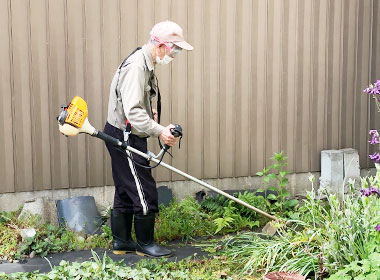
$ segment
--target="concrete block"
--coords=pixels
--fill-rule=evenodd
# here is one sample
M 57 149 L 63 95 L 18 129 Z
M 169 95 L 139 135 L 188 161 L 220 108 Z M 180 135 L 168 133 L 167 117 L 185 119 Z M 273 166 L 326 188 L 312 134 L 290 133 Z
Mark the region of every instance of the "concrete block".
M 343 149 L 339 150 L 344 153 L 343 157 L 344 167 L 344 175 L 346 179 L 351 178 L 357 179 L 360 178 L 360 173 L 359 158 L 358 151 L 354 149 L 350 148 L 346 148 L 348 149 Z
M 35 198 L 37 199 L 30 200 L 25 202 L 24 206 L 18 218 L 21 219 L 26 219 L 30 215 L 38 215 L 40 216 L 43 223 L 47 221 L 48 219 L 48 215 L 46 211 L 45 210 L 45 203 L 43 198 Z
M 328 191 L 332 193 L 338 193 L 336 194 L 342 193 L 343 182 L 344 178 L 344 155 L 343 151 L 337 150 L 325 150 L 321 152 L 321 183 L 325 184 Z

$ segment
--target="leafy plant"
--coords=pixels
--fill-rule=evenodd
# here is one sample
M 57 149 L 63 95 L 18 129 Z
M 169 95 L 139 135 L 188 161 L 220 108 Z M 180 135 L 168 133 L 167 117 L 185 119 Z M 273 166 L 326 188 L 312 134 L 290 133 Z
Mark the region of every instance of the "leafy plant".
M 282 214 L 286 211 L 290 211 L 295 208 L 299 204 L 298 200 L 294 199 L 289 199 L 291 195 L 286 189 L 288 183 L 288 179 L 286 176 L 290 173 L 284 169 L 287 167 L 287 157 L 283 155 L 283 152 L 278 153 L 274 153 L 274 156 L 270 158 L 275 162 L 267 168 L 264 168 L 262 172 L 258 172 L 255 174 L 264 178 L 264 182 L 268 184 L 267 189 L 273 192 L 267 195 L 265 191 L 267 200 L 274 202 L 272 203 L 268 203 L 269 209 L 273 212 L 278 212 L 278 211 Z
M 360 261 L 354 261 L 347 265 L 342 269 L 341 269 L 332 275 L 327 279 L 331 280 L 349 280 L 353 279 L 358 280 L 376 280 L 380 279 L 380 253 L 371 253 L 368 258 Z
M 167 241 L 177 239 L 186 240 L 195 236 L 200 236 L 211 235 L 215 228 L 211 216 L 204 212 L 195 199 L 188 197 L 179 202 L 175 201 L 171 202 L 168 207 L 160 206 L 160 211 L 156 221 L 155 238 L 160 241 Z
M 228 202 L 227 198 L 221 195 L 217 195 L 214 197 L 210 196 L 206 196 L 202 202 L 201 203 L 201 207 L 207 211 L 209 213 L 220 214 L 221 216 L 224 212 L 224 207 L 228 206 Z
M 30 215 L 19 220 L 16 212 L 10 213 L 2 213 L 2 223 L 0 223 L 0 230 L 2 233 L 0 236 L 0 259 L 4 259 L 11 260 L 24 258 L 31 255 L 44 257 L 49 253 L 96 248 L 98 247 L 109 248 L 112 240 L 111 230 L 107 226 L 103 226 L 103 232 L 99 235 L 85 235 L 77 233 L 68 229 L 57 227 L 48 223 L 40 224 L 40 217 L 36 215 Z M 21 238 L 21 229 L 34 228 L 37 233 L 32 237 Z
M 221 232 L 225 233 L 238 231 L 244 229 L 257 227 L 263 224 L 266 220 L 255 212 L 231 200 L 227 199 L 223 195 L 218 195 L 214 197 L 206 197 L 201 206 L 213 217 L 215 225 L 217 226 L 215 233 Z M 266 208 L 265 199 L 261 196 L 256 195 L 256 192 L 249 192 L 245 191 L 244 193 L 235 193 L 234 196 L 239 198 L 239 199 L 259 208 Z
M 228 206 L 224 207 L 224 211 L 222 217 L 217 218 L 213 221 L 217 226 L 215 233 L 219 233 L 222 229 L 226 229 L 225 232 L 230 232 L 247 228 L 251 229 L 260 225 L 260 222 L 249 216 L 244 216 L 242 212 L 236 207 L 233 205 L 238 205 L 233 201 L 229 201 Z
M 210 259 L 196 260 L 189 258 L 176 262 L 170 262 L 166 259 L 145 259 L 136 264 L 135 268 L 126 266 L 123 260 L 115 262 L 105 253 L 101 258 L 94 250 L 92 260 L 81 263 L 73 262 L 61 261 L 60 265 L 53 267 L 51 271 L 47 274 L 35 272 L 7 274 L 0 272 L 0 279 L 7 280 L 51 280 L 70 279 L 91 280 L 95 279 L 110 280 L 119 280 L 123 279 L 144 280 L 158 279 L 167 280 L 186 280 L 190 279 L 199 280 L 208 280 L 225 279 L 229 280 L 240 279 L 231 273 L 232 268 L 226 263 L 220 267 L 221 259 Z

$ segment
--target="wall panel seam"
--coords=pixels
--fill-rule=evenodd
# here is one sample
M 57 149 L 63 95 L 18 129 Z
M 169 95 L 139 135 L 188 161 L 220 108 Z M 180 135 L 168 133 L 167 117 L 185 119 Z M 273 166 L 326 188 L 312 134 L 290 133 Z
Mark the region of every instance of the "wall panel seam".
M 267 85 L 268 77 L 267 79 L 268 73 L 268 53 L 267 49 L 268 45 L 268 35 L 269 15 L 269 11 L 268 13 L 269 5 L 268 0 L 265 0 L 265 31 L 265 36 L 264 40 L 265 44 L 264 53 L 264 74 L 265 72 L 264 79 L 264 101 L 263 107 L 265 108 L 264 119 L 264 127 L 263 136 L 261 136 L 264 137 L 263 145 L 264 143 L 263 152 L 264 167 L 268 166 L 270 164 L 266 161 L 270 160 L 266 158 L 267 152 L 267 148 L 268 146 L 266 141 L 265 140 L 267 136 L 267 130 L 268 132 L 267 125 L 267 105 L 268 107 L 267 100 Z
M 12 126 L 11 124 L 12 129 L 11 134 L 12 132 L 13 150 L 13 162 L 14 170 L 13 177 L 14 177 L 13 181 L 14 183 L 13 190 L 16 191 L 16 187 L 18 183 L 17 180 L 17 172 L 16 149 L 15 145 L 16 141 L 15 124 L 15 114 L 14 85 L 13 58 L 13 38 L 12 19 L 12 15 L 11 11 L 12 7 L 11 0 L 8 0 L 8 18 L 9 22 L 8 23 L 9 45 L 9 52 L 10 50 L 9 56 L 10 66 L 9 64 L 10 78 L 11 100 Z
M 294 63 L 295 67 L 294 72 L 294 89 L 296 93 L 296 91 L 298 77 L 297 79 L 298 55 L 298 33 L 299 17 L 298 12 L 299 14 L 299 1 L 304 1 L 302 0 L 297 0 L 296 3 L 296 13 L 295 28 L 296 32 L 295 39 L 295 49 L 296 47 L 295 55 L 295 59 Z M 294 173 L 298 172 L 297 171 L 296 150 L 297 152 L 296 141 L 293 141 L 293 165 Z M 297 97 L 297 93 L 293 94 L 294 116 L 296 117 L 297 115 L 297 103 L 296 99 Z M 296 118 L 295 120 L 294 119 L 295 123 L 293 126 L 293 130 L 292 132 L 293 134 L 295 140 L 297 136 L 297 129 Z
M 372 51 L 373 27 L 373 22 L 374 6 L 374 2 L 375 1 L 371 0 L 371 5 L 370 24 L 370 34 L 369 38 L 370 38 L 369 46 L 368 75 L 368 84 L 371 83 L 372 65 L 371 61 L 372 61 Z M 367 130 L 368 132 L 371 128 L 370 120 L 371 118 L 371 99 L 368 95 L 367 102 L 367 109 L 368 107 L 367 114 Z M 370 150 L 369 151 L 370 146 L 368 143 L 366 146 L 366 155 L 370 155 L 369 154 Z M 369 157 L 367 156 L 367 165 L 369 165 L 370 161 Z
M 355 54 L 354 81 L 354 90 L 356 90 L 358 85 L 357 84 L 357 75 L 358 55 L 358 49 L 359 23 L 359 0 L 357 0 L 356 3 L 356 15 L 355 19 L 356 23 L 355 34 Z M 356 140 L 355 136 L 356 128 L 355 124 L 356 122 L 356 114 L 352 114 L 352 118 L 353 128 L 352 132 L 353 146 L 356 147 Z M 354 94 L 354 99 L 352 111 L 353 110 L 355 111 L 357 100 L 357 96 L 358 95 Z
M 83 94 L 86 98 L 87 88 L 87 74 L 86 69 L 88 64 L 87 53 L 87 35 L 86 31 L 87 26 L 86 21 L 87 21 L 86 12 L 86 0 L 81 0 L 82 2 L 82 26 L 83 46 L 82 55 L 83 53 L 83 80 L 84 78 L 83 84 L 83 88 L 84 92 Z M 86 184 L 88 185 L 90 181 L 89 154 L 88 140 L 85 139 L 83 142 L 85 145 L 85 152 L 86 164 L 85 162 L 86 168 L 85 170 L 86 174 Z
M 343 78 L 343 63 L 344 59 L 343 54 L 343 43 L 344 37 L 343 39 L 344 31 L 344 3 L 343 1 L 341 7 L 340 28 L 340 46 L 339 67 L 339 110 L 338 119 L 339 117 L 338 124 L 338 149 L 342 148 L 342 128 L 341 124 L 342 120 L 342 110 L 343 92 L 342 88 Z
M 279 78 L 279 103 L 278 126 L 278 130 L 279 142 L 278 143 L 279 151 L 276 152 L 282 152 L 283 148 L 282 133 L 282 119 L 283 109 L 281 105 L 281 101 L 284 93 L 283 92 L 283 81 L 284 77 L 282 69 L 283 69 L 283 55 L 284 57 L 283 48 L 283 39 L 282 41 L 284 29 L 284 24 L 281 24 L 280 29 L 280 46 L 278 46 L 280 50 L 280 56 L 279 67 L 280 71 Z M 284 16 L 285 10 L 284 3 L 285 2 L 281 1 L 281 18 L 280 22 L 284 21 L 285 14 Z
M 101 43 L 100 48 L 101 56 L 101 78 L 102 76 L 101 83 L 101 89 L 105 89 L 104 72 L 104 52 L 105 54 L 104 47 L 104 23 L 102 20 L 100 23 L 100 39 Z M 103 153 L 103 185 L 106 185 L 107 175 L 106 176 L 107 170 L 107 166 L 105 165 L 110 163 L 111 162 L 107 163 L 106 159 L 108 152 L 105 147 L 105 144 L 102 149 Z M 99 18 L 103 18 L 102 14 L 103 8 L 103 1 L 101 1 L 100 4 Z M 101 106 L 102 117 L 104 115 L 106 120 L 107 118 L 107 113 L 108 115 L 107 109 L 105 112 L 104 106 Z M 89 148 L 88 146 L 88 153 L 90 153 Z M 107 92 L 103 93 L 107 95 Z M 120 54 L 121 52 L 121 47 L 120 49 Z M 87 45 L 87 41 L 86 39 L 86 43 Z
M 313 150 L 312 143 L 313 143 L 312 139 L 313 131 L 312 132 L 313 127 L 312 122 L 313 124 L 313 105 L 314 89 L 313 68 L 314 46 L 314 15 L 315 17 L 314 10 L 314 6 L 312 2 L 311 5 L 311 12 L 310 23 L 311 33 L 310 54 L 311 57 L 310 62 L 310 84 L 309 105 L 309 124 L 308 145 L 308 151 L 309 155 L 308 162 L 308 170 L 312 170 L 312 162 L 313 156 L 312 152 Z
M 248 125 L 248 135 L 249 139 L 248 144 L 248 176 L 251 176 L 252 171 L 251 170 L 252 162 L 251 164 L 252 156 L 252 146 L 251 148 L 252 142 L 252 136 L 251 138 L 252 132 L 252 125 Z M 252 101 L 253 90 L 252 87 L 252 79 L 250 79 L 249 82 L 248 89 L 249 87 L 248 102 L 249 106 L 248 107 L 248 116 L 252 116 L 252 105 L 251 107 Z M 252 77 L 252 70 L 253 66 L 252 61 L 252 48 L 253 44 L 252 39 L 252 29 L 251 30 L 250 28 L 249 37 L 249 47 L 250 45 L 249 52 L 250 60 L 249 76 Z M 251 19 L 250 23 L 251 28 L 253 27 L 253 22 L 252 18 L 253 14 L 253 3 L 251 3 L 250 15 L 250 19 Z
M 202 46 L 202 65 L 201 70 L 202 74 L 201 76 L 202 82 L 202 86 L 201 101 L 202 99 L 201 106 L 202 117 L 201 128 L 201 134 L 203 138 L 205 129 L 204 126 L 205 113 L 204 115 L 205 108 L 204 104 L 205 92 L 204 87 L 205 83 L 204 83 L 205 63 L 205 33 L 203 29 L 202 34 L 203 43 Z M 204 162 L 205 159 L 204 154 L 204 142 L 203 140 L 201 147 L 201 177 L 205 179 Z M 202 15 L 202 23 L 204 26 L 205 22 L 205 1 L 202 1 L 202 6 L 203 10 Z
M 189 93 L 188 88 L 189 72 L 188 68 L 189 64 L 189 56 L 187 51 L 186 53 L 186 73 L 185 80 L 186 85 L 185 89 L 186 93 L 186 109 L 185 113 L 186 127 L 189 128 L 189 113 L 188 115 L 189 107 Z M 189 27 L 189 17 L 188 0 L 186 0 L 186 5 L 185 3 L 186 11 L 186 34 L 188 37 L 189 31 L 188 33 Z M 188 133 L 186 133 L 186 144 L 187 142 L 186 149 L 186 158 L 189 158 L 189 140 Z M 187 159 L 185 162 L 185 169 L 187 173 L 189 170 L 189 162 Z
M 51 117 L 51 113 L 53 100 L 52 100 L 51 96 L 52 88 L 51 67 L 50 63 L 51 59 L 51 54 L 50 47 L 51 49 L 50 40 L 50 28 L 49 30 L 50 22 L 50 15 L 49 11 L 50 7 L 49 4 L 49 0 L 45 0 L 46 14 L 46 30 L 47 38 L 46 38 L 48 46 L 46 50 L 47 52 L 47 56 L 48 62 L 47 60 L 48 80 L 48 87 L 49 109 L 49 117 Z M 54 180 L 53 177 L 53 173 L 55 163 L 53 159 L 53 131 L 49 129 L 49 146 L 50 150 L 49 153 L 51 160 L 50 168 L 51 188 L 53 191 L 55 188 Z
M 328 61 L 329 57 L 328 56 L 329 52 L 328 48 L 329 40 L 329 34 L 330 28 L 329 24 L 330 12 L 329 14 L 330 8 L 330 1 L 327 2 L 326 19 L 326 29 L 325 38 L 326 36 L 325 45 L 325 73 L 324 71 L 325 79 L 325 101 L 328 100 L 328 92 L 329 88 L 328 83 L 329 85 L 328 78 Z M 324 110 L 324 114 L 323 135 L 323 149 L 327 149 L 327 137 L 328 133 L 327 128 L 327 122 L 328 102 L 325 102 Z
M 65 99 L 69 101 L 70 87 L 69 89 L 70 79 L 68 67 L 69 63 L 68 42 L 68 7 L 67 0 L 64 0 L 64 12 L 63 10 L 64 16 L 64 25 L 65 45 L 65 49 L 66 53 L 65 56 L 65 72 L 66 76 L 65 81 L 66 94 Z M 67 153 L 68 163 L 70 164 L 72 161 L 71 153 L 70 152 L 72 145 L 71 141 L 69 140 L 67 144 L 68 150 L 67 148 Z M 72 173 L 72 169 L 68 167 L 68 172 L 69 180 L 68 178 L 69 183 L 69 187 L 67 188 L 71 189 L 73 186 Z
M 232 138 L 233 143 L 232 162 L 233 164 L 232 169 L 232 173 L 233 177 L 236 177 L 237 171 L 237 165 L 236 160 L 237 162 L 237 156 L 236 151 L 237 153 L 236 144 L 236 130 L 234 127 L 234 132 Z M 236 112 L 237 112 L 236 106 L 237 96 L 242 94 L 237 92 L 238 88 L 238 84 L 239 80 L 237 78 L 236 74 L 237 70 L 236 63 L 233 64 L 235 64 L 234 69 L 235 67 L 234 80 L 235 78 L 234 93 L 234 103 L 232 107 L 232 109 L 233 107 L 235 112 L 233 115 L 235 125 L 237 122 Z M 234 40 L 236 43 L 237 39 L 237 32 L 238 26 L 237 22 L 238 8 L 237 2 L 235 0 L 234 5 L 235 5 L 234 10 L 235 8 L 234 22 L 235 26 L 234 27 Z
M 29 115 L 31 120 L 33 120 L 33 108 L 35 107 L 33 95 L 33 89 L 34 87 L 33 82 L 32 61 L 33 63 L 32 53 L 31 30 L 31 5 L 30 0 L 27 3 L 27 16 L 28 32 L 28 43 L 29 49 L 28 53 L 29 67 L 28 71 L 29 79 L 29 92 L 30 100 L 29 109 L 30 107 Z M 35 122 L 31 121 L 31 125 L 30 143 L 31 143 L 30 151 L 32 155 L 31 175 L 32 179 L 32 190 L 36 190 L 35 179 L 34 180 L 35 175 L 34 173 L 36 161 L 36 157 L 34 143 L 34 137 L 32 137 L 36 135 L 36 127 Z
M 49 16 L 48 1 L 50 0 L 46 0 L 44 1 L 45 7 L 45 19 L 46 25 L 45 29 L 46 37 L 46 42 L 47 46 L 45 50 L 46 52 L 46 56 L 47 62 L 46 60 L 47 80 L 47 93 L 48 99 L 47 101 L 49 105 L 51 104 L 51 99 L 50 94 L 51 90 L 50 86 L 50 82 L 49 51 Z M 50 180 L 49 185 L 50 183 L 50 189 L 53 189 L 53 179 L 52 164 L 53 160 L 51 159 L 52 149 L 50 134 L 51 136 L 50 129 L 49 130 L 49 134 L 48 141 L 49 139 L 49 144 L 50 166 Z M 47 107 L 48 115 L 50 118 L 52 111 L 52 110 L 51 106 L 48 106 Z
M 172 86 L 173 74 L 172 65 L 170 65 L 169 74 L 169 81 L 170 103 L 168 107 L 169 109 L 169 118 L 170 122 L 172 122 L 173 112 L 172 105 L 173 107 L 172 95 L 173 97 L 173 90 Z M 173 5 L 171 0 L 170 0 L 169 5 L 169 17 L 171 20 L 172 16 L 172 13 Z M 169 175 L 170 181 L 173 181 L 173 173 L 171 170 Z M 173 161 L 171 158 L 170 161 L 171 165 L 173 162 Z M 138 29 L 138 25 L 137 23 L 137 27 Z M 138 32 L 137 33 L 138 35 Z
M 217 107 L 218 109 L 220 108 L 220 94 L 221 68 L 220 70 L 221 64 L 220 50 L 219 46 L 221 45 L 221 27 L 220 29 L 222 19 L 221 18 L 221 1 L 223 0 L 219 0 L 218 6 L 219 10 L 219 14 L 218 43 L 217 42 L 218 50 L 218 67 L 217 65 L 218 73 L 218 91 L 217 89 L 218 95 L 217 93 L 218 98 L 217 103 Z M 219 138 L 218 136 L 217 153 L 217 165 L 218 163 L 217 172 L 217 176 L 219 179 L 221 171 L 220 173 L 221 166 L 220 163 L 220 148 L 221 148 L 220 144 L 221 130 L 221 126 L 220 122 L 218 122 L 218 132 Z M 218 120 L 220 120 L 220 110 L 219 110 L 218 111 Z
M 12 20 L 13 22 L 12 13 L 12 4 L 11 0 L 9 0 L 8 3 L 8 9 L 9 29 L 9 33 L 10 39 L 9 37 L 10 61 L 10 67 L 11 89 L 11 99 L 12 121 L 12 136 L 14 149 L 13 152 L 14 176 L 14 188 L 15 192 L 17 190 L 18 182 L 17 170 L 18 164 L 17 165 L 16 149 L 17 151 L 16 143 L 17 137 L 15 127 L 15 91 L 14 86 L 15 88 L 14 82 L 15 84 L 14 73 L 14 67 L 13 36 L 13 31 Z

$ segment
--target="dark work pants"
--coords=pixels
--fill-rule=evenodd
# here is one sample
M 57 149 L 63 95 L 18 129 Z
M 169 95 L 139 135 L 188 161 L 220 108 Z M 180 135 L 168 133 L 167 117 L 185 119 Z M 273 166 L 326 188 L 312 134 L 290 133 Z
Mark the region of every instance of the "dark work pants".
M 112 172 L 115 188 L 114 204 L 113 208 L 122 212 L 125 212 L 145 215 L 149 212 L 158 212 L 158 196 L 155 181 L 151 174 L 151 169 L 146 169 L 135 164 L 132 160 L 128 158 L 125 152 L 107 143 L 105 144 L 111 156 Z M 147 151 L 147 139 L 130 134 L 129 139 L 129 145 L 134 148 L 146 153 Z M 123 131 L 111 125 L 107 121 L 103 132 L 124 142 L 124 136 Z M 144 158 L 136 154 L 129 152 L 134 161 L 145 166 L 149 165 L 149 162 Z

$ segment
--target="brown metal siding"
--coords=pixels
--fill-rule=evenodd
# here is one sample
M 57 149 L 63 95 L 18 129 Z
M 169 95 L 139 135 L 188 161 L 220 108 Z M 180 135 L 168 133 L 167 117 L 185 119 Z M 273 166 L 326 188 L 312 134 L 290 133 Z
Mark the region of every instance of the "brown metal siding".
M 47 31 L 47 8 L 46 1 L 39 0 L 34 2 L 30 7 L 30 32 L 31 72 L 31 111 L 32 126 L 33 152 L 33 184 L 36 190 L 50 189 L 52 187 L 51 168 L 50 145 L 49 132 L 51 128 L 49 124 L 50 109 L 48 105 L 49 95 L 48 60 Z
M 203 95 L 203 134 L 199 136 L 198 145 L 203 145 L 203 178 L 219 178 L 219 168 L 220 164 L 219 157 L 220 142 L 219 131 L 219 125 L 220 115 L 224 113 L 219 111 L 220 94 L 220 85 L 219 66 L 221 63 L 222 59 L 220 59 L 220 50 L 218 46 L 221 37 L 220 16 L 220 0 L 212 0 L 208 1 L 204 1 L 204 21 L 203 32 L 204 49 L 203 53 L 204 57 L 203 68 L 204 78 Z
M 203 147 L 201 137 L 203 134 L 203 125 L 202 125 L 204 105 L 203 104 L 204 93 L 203 89 L 204 85 L 203 76 L 204 76 L 203 61 L 204 43 L 203 32 L 196 32 L 204 27 L 204 19 L 205 13 L 203 0 L 195 0 L 187 2 L 188 14 L 188 26 L 193 27 L 188 29 L 188 40 L 198 47 L 195 50 L 189 53 L 187 58 L 188 62 L 188 79 L 187 102 L 188 106 L 187 115 L 187 143 L 186 147 L 187 151 L 188 172 L 197 177 L 203 177 Z
M 13 114 L 13 100 L 12 89 L 13 85 L 12 80 L 12 69 L 11 44 L 12 40 L 11 36 L 10 11 L 10 3 L 7 1 L 0 1 L 0 35 L 2 39 L 0 41 L 0 59 L 1 63 L 0 70 L 0 88 L 1 92 L 0 97 L 0 174 L 2 181 L 0 189 L 1 192 L 15 192 L 15 172 L 14 149 Z
M 379 79 L 378 75 L 380 71 L 380 52 L 376 51 L 380 49 L 380 4 L 379 0 L 374 2 L 373 11 L 372 33 L 373 35 L 372 39 L 371 52 L 371 59 L 373 63 L 371 65 L 371 80 Z M 374 129 L 380 126 L 380 122 L 379 118 L 372 118 L 373 114 L 376 114 L 377 110 L 375 103 L 371 99 L 370 106 L 370 129 Z M 369 153 L 375 152 L 376 147 L 371 144 Z
M 36 190 L 108 185 L 113 185 L 109 157 L 102 142 L 83 135 L 70 139 L 59 134 L 55 118 L 59 111 L 59 106 L 78 94 L 88 101 L 90 122 L 101 130 L 106 119 L 110 81 L 121 60 L 134 49 L 147 41 L 149 32 L 155 22 L 172 19 L 181 25 L 187 38 L 196 48 L 193 52 L 183 53 L 169 66 L 156 68 L 163 102 L 162 123 L 181 123 L 185 132 L 180 151 L 177 146 L 173 151 L 174 158 L 166 157 L 167 162 L 200 178 L 217 178 L 250 176 L 270 164 L 269 158 L 276 152 L 283 150 L 289 158 L 289 170 L 294 173 L 320 170 L 320 150 L 353 147 L 359 150 L 361 167 L 369 167 L 371 163 L 367 156 L 375 148 L 368 145 L 368 129 L 379 128 L 380 118 L 376 106 L 362 91 L 369 82 L 380 78 L 380 4 L 377 0 L 113 0 L 0 0 L 0 56 L 1 60 L 0 95 L 0 175 L 2 179 L 0 193 Z M 160 168 L 153 172 L 158 181 L 177 180 L 181 177 Z M 156 139 L 150 139 L 149 148 L 157 153 Z

